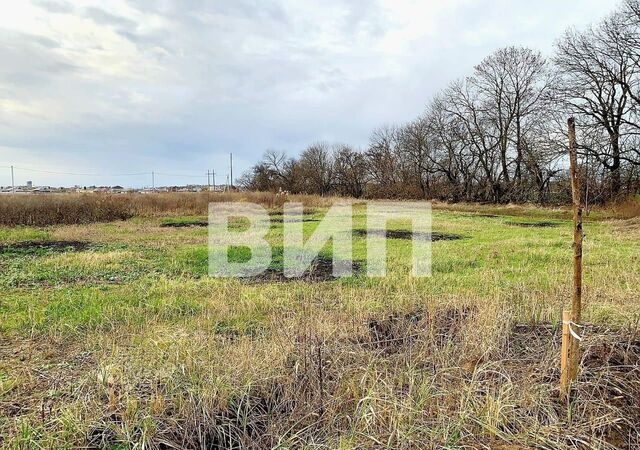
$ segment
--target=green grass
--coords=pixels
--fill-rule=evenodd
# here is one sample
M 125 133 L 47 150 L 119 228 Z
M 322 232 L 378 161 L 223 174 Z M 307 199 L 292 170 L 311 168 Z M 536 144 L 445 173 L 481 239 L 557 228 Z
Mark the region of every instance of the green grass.
M 15 227 L 11 228 L 5 227 L 0 227 L 0 245 L 6 245 L 15 242 L 33 240 L 45 240 L 50 237 L 50 232 L 45 229 L 38 229 L 26 227 Z
M 208 278 L 207 228 L 162 228 L 165 223 L 191 223 L 203 218 L 136 218 L 125 222 L 41 228 L 0 228 L 0 245 L 24 241 L 75 240 L 92 242 L 90 249 L 79 251 L 0 253 L 0 438 L 5 448 L 73 448 L 86 445 L 110 448 L 157 448 L 158 442 L 179 442 L 180 429 L 193 440 L 199 425 L 213 436 L 232 429 L 251 440 L 270 435 L 269 446 L 300 449 L 314 441 L 324 448 L 398 448 L 409 441 L 451 449 L 482 442 L 570 449 L 570 441 L 550 441 L 553 427 L 563 427 L 580 438 L 591 436 L 579 417 L 572 426 L 562 417 L 539 419 L 550 411 L 549 385 L 543 373 L 556 367 L 557 348 L 549 341 L 534 365 L 513 367 L 506 358 L 511 324 L 557 323 L 562 309 L 570 303 L 572 227 L 564 212 L 517 214 L 483 217 L 471 213 L 436 209 L 433 218 L 433 231 L 461 235 L 463 239 L 432 243 L 433 277 L 420 279 L 411 278 L 410 240 L 388 239 L 389 276 L 377 280 L 358 273 L 353 278 L 319 283 L 258 283 Z M 586 222 L 584 321 L 614 329 L 636 326 L 639 317 L 640 228 L 623 228 L 613 221 Z M 474 311 L 473 322 L 462 335 L 435 348 L 436 321 L 429 322 L 429 332 L 412 347 L 386 348 L 374 351 L 360 345 L 369 337 L 369 321 L 415 312 L 437 314 L 466 308 Z M 274 246 L 273 269 L 282 268 L 283 223 L 273 223 L 267 238 Z M 365 262 L 366 238 L 354 240 L 354 260 Z M 552 222 L 558 226 L 542 228 L 514 226 L 514 223 Z M 231 260 L 248 259 L 247 249 L 232 250 Z M 366 220 L 360 208 L 354 228 L 363 228 Z M 319 222 L 303 222 L 308 237 Z M 319 390 L 318 357 L 325 372 Z M 322 218 L 322 210 L 313 210 L 309 218 Z M 406 223 L 393 222 L 390 228 L 405 229 Z M 331 257 L 331 247 L 324 247 L 322 255 Z M 260 429 L 265 420 L 274 428 Z M 527 432 L 537 426 L 537 436 Z

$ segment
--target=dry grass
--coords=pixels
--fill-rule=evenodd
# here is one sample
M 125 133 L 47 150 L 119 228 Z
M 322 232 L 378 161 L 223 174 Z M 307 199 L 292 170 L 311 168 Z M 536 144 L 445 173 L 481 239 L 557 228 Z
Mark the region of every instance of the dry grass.
M 7 417 L 32 417 L 43 429 L 17 427 L 12 449 L 55 430 L 57 438 L 46 439 L 48 448 L 58 448 L 72 442 L 91 448 L 116 448 L 124 442 L 152 449 L 385 448 L 394 449 L 435 448 L 470 449 L 635 449 L 639 443 L 640 341 L 636 330 L 613 332 L 591 326 L 587 331 L 580 379 L 569 409 L 558 401 L 559 331 L 552 323 L 517 325 L 517 309 L 476 299 L 457 306 L 432 299 L 419 309 L 409 306 L 379 314 L 328 311 L 307 295 L 298 314 L 270 315 L 267 334 L 220 328 L 212 335 L 212 321 L 198 317 L 190 331 L 159 321 L 144 328 L 120 327 L 117 334 L 92 335 L 84 347 L 72 347 L 59 338 L 45 345 L 41 341 L 13 342 L 0 355 L 0 364 L 9 357 L 23 360 L 23 378 L 0 406 Z M 59 432 L 66 424 L 72 427 L 64 434 Z
M 280 208 L 285 201 L 302 202 L 308 208 L 321 208 L 330 206 L 337 198 L 311 195 L 283 195 L 266 192 L 202 192 L 198 193 L 117 194 L 49 194 L 27 195 L 0 195 L 0 225 L 13 226 L 21 225 L 30 226 L 42 226 L 60 224 L 82 224 L 123 220 L 133 217 L 147 217 L 192 215 L 203 216 L 207 215 L 209 202 L 231 202 L 242 201 L 258 203 L 269 209 Z M 541 217 L 559 219 L 571 219 L 571 207 L 542 208 L 536 205 L 484 205 L 465 203 L 451 204 L 433 201 L 433 209 L 485 215 Z M 635 198 L 630 198 L 607 207 L 595 208 L 586 219 L 627 219 L 640 216 L 640 202 Z
M 75 224 L 121 220 L 131 218 L 132 214 L 124 198 L 106 195 L 84 195 L 67 194 L 63 195 L 4 195 L 0 197 L 0 224 L 10 226 L 22 225 L 33 226 L 40 226 L 58 224 Z
M 512 226 L 513 217 L 483 217 L 488 211 L 452 212 L 435 209 L 433 231 L 460 234 L 465 239 L 433 242 L 434 277 L 420 280 L 408 276 L 409 248 L 405 239 L 390 240 L 390 274 L 386 279 L 252 284 L 206 278 L 206 228 L 164 228 L 164 217 L 149 217 L 121 222 L 55 226 L 42 229 L 0 228 L 0 239 L 19 249 L 31 242 L 87 241 L 88 247 L 62 253 L 51 248 L 0 256 L 0 448 L 212 449 L 405 449 L 588 450 L 636 449 L 640 444 L 640 334 L 638 330 L 640 227 L 601 221 L 586 224 L 584 318 L 587 323 L 579 380 L 569 406 L 559 403 L 559 314 L 570 300 L 571 260 L 571 224 L 565 221 L 554 227 L 539 228 Z M 355 254 L 363 255 L 365 238 L 355 240 Z M 281 237 L 282 223 L 276 223 L 270 239 Z M 530 215 L 516 220 L 532 222 Z
M 310 207 L 328 207 L 335 199 L 316 196 L 298 195 L 290 196 L 271 193 L 253 192 L 219 193 L 211 192 L 195 193 L 122 194 L 49 194 L 27 195 L 0 195 L 0 225 L 13 226 L 19 225 L 34 226 L 42 226 L 58 224 L 82 224 L 123 220 L 136 216 L 149 217 L 164 215 L 207 215 L 209 202 L 219 202 L 244 201 L 257 203 L 271 209 L 282 205 L 284 201 L 299 201 Z
M 631 196 L 614 204 L 609 207 L 609 211 L 612 218 L 623 219 L 629 219 L 636 218 L 640 216 L 640 196 Z

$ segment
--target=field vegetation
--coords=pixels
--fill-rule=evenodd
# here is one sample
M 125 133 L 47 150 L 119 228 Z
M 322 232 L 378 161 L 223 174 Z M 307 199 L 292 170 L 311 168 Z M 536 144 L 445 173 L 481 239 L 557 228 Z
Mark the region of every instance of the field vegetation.
M 5 195 L 0 198 L 0 225 L 13 226 L 17 225 L 42 226 L 57 224 L 83 224 L 95 222 L 105 222 L 128 219 L 134 217 L 155 217 L 165 215 L 172 216 L 171 220 L 180 215 L 207 215 L 209 202 L 249 201 L 260 204 L 267 208 L 274 208 L 282 205 L 284 201 L 299 201 L 311 206 L 329 206 L 334 199 L 317 196 L 299 195 L 284 196 L 268 192 L 233 192 L 223 193 L 217 192 L 177 193 L 166 193 L 142 194 L 138 193 L 122 194 L 51 194 L 29 195 Z
M 276 276 L 250 280 L 207 278 L 207 228 L 198 224 L 206 219 L 202 197 L 131 196 L 126 221 L 0 227 L 0 442 L 3 448 L 101 448 L 116 449 L 221 448 L 295 448 L 592 449 L 639 448 L 640 374 L 639 296 L 640 224 L 636 219 L 609 219 L 609 210 L 595 211 L 585 226 L 585 337 L 580 377 L 568 408 L 558 400 L 559 366 L 559 318 L 571 295 L 571 227 L 566 210 L 510 206 L 434 205 L 433 234 L 460 237 L 433 242 L 433 278 L 411 278 L 410 241 L 403 238 L 407 223 L 394 223 L 389 246 L 389 274 L 383 279 L 366 278 L 361 271 L 346 280 L 325 277 L 320 268 L 304 279 L 283 282 Z M 302 224 L 307 234 L 313 232 L 331 199 L 311 198 Z M 274 219 L 269 237 L 274 249 L 273 273 L 280 271 L 283 223 Z M 276 219 L 281 196 L 270 194 L 239 194 L 219 198 L 257 200 L 269 207 Z M 355 233 L 354 257 L 362 265 L 366 255 L 365 237 Z M 364 208 L 357 206 L 356 229 L 365 228 Z M 331 246 L 321 252 L 325 258 L 331 257 Z
M 150 218 L 167 216 L 165 223 L 198 220 L 198 217 L 206 219 L 209 202 L 229 202 L 236 201 L 257 203 L 268 209 L 280 208 L 284 202 L 301 202 L 308 208 L 325 208 L 331 205 L 338 197 L 267 192 L 201 192 L 197 193 L 111 194 L 51 194 L 29 195 L 3 195 L 0 199 L 0 225 L 9 226 L 31 226 L 40 227 L 59 224 L 87 224 L 95 222 L 107 222 L 144 217 Z M 494 215 L 511 216 L 521 215 L 563 219 L 570 219 L 572 215 L 570 207 L 564 206 L 541 208 L 534 204 L 507 204 L 451 203 L 434 201 L 434 205 L 441 210 Z M 587 211 L 587 217 L 592 220 L 613 219 L 624 219 L 640 216 L 640 197 L 628 197 L 617 202 L 613 202 L 605 206 L 596 205 Z

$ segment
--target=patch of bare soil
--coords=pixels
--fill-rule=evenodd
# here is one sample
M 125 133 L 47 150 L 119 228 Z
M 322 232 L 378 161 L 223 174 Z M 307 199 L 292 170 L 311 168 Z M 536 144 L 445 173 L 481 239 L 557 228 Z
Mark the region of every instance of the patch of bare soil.
M 456 234 L 441 233 L 437 232 L 430 233 L 414 232 L 406 230 L 372 230 L 358 229 L 353 232 L 355 236 L 365 237 L 369 235 L 391 239 L 395 239 L 412 240 L 414 237 L 419 240 L 444 241 L 457 240 L 464 239 L 464 236 Z
M 200 227 L 207 227 L 209 222 L 205 221 L 194 221 L 192 222 L 175 222 L 163 223 L 159 226 L 162 228 L 179 228 Z
M 509 221 L 504 223 L 506 223 L 509 225 L 527 228 L 554 228 L 559 226 L 559 224 L 555 222 L 548 222 L 544 221 L 538 222 L 523 222 Z
M 285 221 L 288 223 L 311 222 L 318 222 L 319 220 L 320 219 L 308 218 L 306 217 L 302 219 L 289 219 Z M 273 223 L 283 223 L 285 222 L 284 217 L 281 217 L 275 216 L 270 218 L 270 222 Z
M 72 252 L 85 251 L 91 248 L 92 244 L 88 242 L 78 241 L 23 241 L 17 243 L 0 245 L 0 254 L 17 253 L 27 254 L 31 253 L 48 252 Z
M 316 257 L 313 261 L 309 269 L 300 277 L 286 277 L 282 267 L 271 267 L 257 276 L 243 278 L 243 280 L 249 283 L 280 283 L 296 281 L 304 281 L 310 283 L 329 281 L 335 280 L 340 278 L 333 275 L 333 259 L 322 257 Z M 352 275 L 356 275 L 361 269 L 361 265 L 354 261 L 352 264 Z M 342 261 L 335 262 L 340 266 L 349 263 Z
M 475 311 L 471 308 L 463 307 L 440 310 L 433 312 L 415 311 L 400 315 L 391 315 L 384 318 L 373 318 L 368 320 L 367 324 L 369 331 L 369 336 L 360 340 L 363 344 L 373 349 L 388 352 L 399 351 L 404 344 L 420 339 L 429 341 L 437 346 L 441 346 L 450 340 L 455 339 L 467 321 Z
M 305 211 L 306 212 L 295 212 L 287 216 L 288 220 L 286 222 L 292 223 L 301 222 L 317 222 L 320 220 L 312 217 L 314 213 Z M 271 223 L 284 223 L 285 219 L 284 213 L 281 211 L 269 211 L 269 216 Z
M 306 216 L 314 214 L 315 210 L 306 210 L 302 211 L 296 211 L 290 212 L 290 215 L 305 216 Z M 268 213 L 270 217 L 279 216 L 283 216 L 284 212 L 280 210 L 273 210 L 275 211 L 271 211 Z
M 561 337 L 561 331 L 560 327 L 545 323 L 537 324 L 516 324 L 512 329 L 509 338 L 506 343 L 507 347 L 507 355 L 518 359 L 522 361 L 527 361 L 534 362 L 539 360 L 541 354 L 548 350 L 550 345 L 554 346 L 559 346 Z

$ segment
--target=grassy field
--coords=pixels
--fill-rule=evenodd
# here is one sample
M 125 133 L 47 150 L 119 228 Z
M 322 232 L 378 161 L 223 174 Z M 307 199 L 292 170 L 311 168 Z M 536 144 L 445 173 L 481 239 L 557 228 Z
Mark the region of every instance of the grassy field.
M 207 278 L 207 228 L 198 225 L 207 218 L 195 216 L 135 217 L 122 221 L 76 225 L 0 228 L 0 444 L 6 448 L 106 448 L 110 449 L 229 448 L 365 448 L 610 449 L 640 446 L 640 297 L 640 222 L 636 219 L 586 222 L 584 317 L 586 323 L 580 380 L 569 408 L 558 401 L 559 359 L 559 317 L 571 299 L 572 229 L 565 210 L 467 208 L 463 211 L 441 206 L 434 211 L 433 232 L 460 238 L 433 242 L 433 278 L 411 278 L 410 240 L 389 239 L 389 276 L 378 280 L 359 274 L 350 279 L 292 281 L 217 279 Z M 320 207 L 306 216 L 305 230 L 311 233 L 324 213 Z M 269 237 L 276 247 L 281 246 L 282 223 L 274 222 Z M 365 260 L 365 237 L 355 238 L 355 259 Z M 361 212 L 356 221 L 362 227 L 365 219 Z

